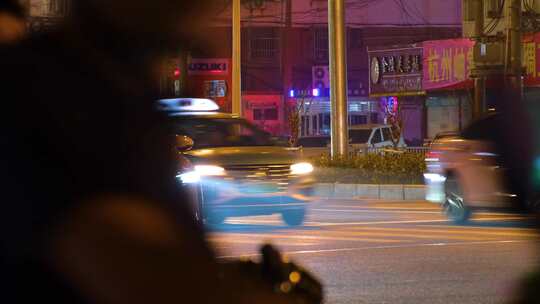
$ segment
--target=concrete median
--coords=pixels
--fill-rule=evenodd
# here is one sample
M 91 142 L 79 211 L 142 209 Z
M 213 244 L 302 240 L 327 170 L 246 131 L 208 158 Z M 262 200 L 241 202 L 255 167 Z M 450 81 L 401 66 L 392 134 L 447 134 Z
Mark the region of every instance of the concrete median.
M 331 183 L 318 183 L 315 187 L 315 195 L 319 197 L 326 198 L 367 199 L 394 200 L 412 201 L 425 200 L 426 188 L 424 185 L 388 185 L 366 184 L 353 184 Z

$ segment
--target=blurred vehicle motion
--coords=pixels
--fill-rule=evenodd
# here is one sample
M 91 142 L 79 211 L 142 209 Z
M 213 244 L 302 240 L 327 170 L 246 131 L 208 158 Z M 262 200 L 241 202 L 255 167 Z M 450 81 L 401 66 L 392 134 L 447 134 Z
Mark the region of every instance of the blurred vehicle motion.
M 193 140 L 185 136 L 176 136 L 176 147 L 178 151 L 177 158 L 178 156 L 178 162 L 177 177 L 184 191 L 183 192 L 187 196 L 181 198 L 183 202 L 187 201 L 193 213 L 195 221 L 200 224 L 204 224 L 204 219 L 202 215 L 203 201 L 202 202 L 203 196 L 202 189 L 199 176 L 195 173 L 193 163 L 182 153 L 190 150 L 193 146 Z M 186 182 L 181 182 L 183 178 Z
M 430 150 L 425 157 L 427 172 L 423 175 L 427 186 L 426 200 L 441 204 L 444 211 L 450 219 L 457 223 L 465 223 L 470 217 L 472 212 L 476 210 L 527 211 L 536 204 L 529 193 L 519 193 L 518 188 L 523 188 L 527 182 L 525 178 L 521 180 L 511 180 L 511 173 L 515 173 L 515 168 L 511 161 L 505 160 L 500 148 L 504 143 L 498 135 L 496 126 L 501 123 L 499 114 L 493 113 L 471 124 L 460 134 L 456 132 L 449 132 L 438 134 L 430 145 Z M 516 182 L 524 184 L 516 188 Z
M 298 148 L 292 148 L 246 121 L 233 115 L 216 112 L 219 108 L 213 101 L 206 99 L 166 99 L 159 101 L 159 110 L 168 112 L 173 133 L 178 135 L 177 147 L 193 164 L 193 169 L 179 174 L 179 181 L 183 184 L 200 184 L 202 218 L 204 222 L 212 224 L 222 224 L 227 217 L 236 216 L 263 215 L 280 213 L 286 224 L 293 226 L 301 225 L 304 220 L 308 203 L 313 192 L 313 165 L 301 160 L 301 154 Z

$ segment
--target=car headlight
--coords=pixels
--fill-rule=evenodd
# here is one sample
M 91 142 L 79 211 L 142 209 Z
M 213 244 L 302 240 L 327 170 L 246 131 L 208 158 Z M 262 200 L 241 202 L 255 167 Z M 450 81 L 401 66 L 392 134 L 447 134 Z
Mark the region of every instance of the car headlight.
M 291 165 L 290 170 L 291 168 L 291 174 L 296 175 L 301 175 L 308 174 L 312 172 L 313 172 L 314 168 L 312 164 L 305 162 L 301 162 L 303 163 L 298 163 Z
M 225 175 L 225 169 L 219 166 L 211 165 L 196 165 L 193 170 L 201 176 L 221 176 Z
M 201 178 L 199 174 L 195 171 L 190 171 L 183 173 L 176 176 L 183 184 L 187 184 L 196 183 L 200 182 Z
M 433 183 L 441 183 L 446 181 L 446 177 L 442 175 L 434 173 L 423 173 L 425 180 L 429 181 Z

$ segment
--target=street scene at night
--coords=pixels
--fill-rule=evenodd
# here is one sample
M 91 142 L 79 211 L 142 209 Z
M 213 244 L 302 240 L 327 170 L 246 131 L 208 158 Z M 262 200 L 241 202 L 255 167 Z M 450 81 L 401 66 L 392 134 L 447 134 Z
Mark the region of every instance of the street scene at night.
M 0 143 L 3 203 L 0 226 L 0 303 L 26 303 L 42 301 L 54 303 L 238 303 L 242 304 L 471 303 L 540 303 L 539 215 L 540 211 L 540 0 L 0 0 L 0 99 L 4 104 Z

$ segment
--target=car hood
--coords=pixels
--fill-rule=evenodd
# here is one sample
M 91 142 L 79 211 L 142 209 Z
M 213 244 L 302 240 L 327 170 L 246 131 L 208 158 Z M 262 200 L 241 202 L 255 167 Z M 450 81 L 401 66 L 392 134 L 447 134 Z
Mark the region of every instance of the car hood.
M 200 163 L 204 163 L 220 165 L 257 165 L 280 164 L 291 164 L 299 160 L 301 155 L 298 148 L 292 148 L 272 146 L 264 146 L 260 147 L 225 147 L 201 149 L 193 150 L 187 153 L 194 158 L 193 162 Z

